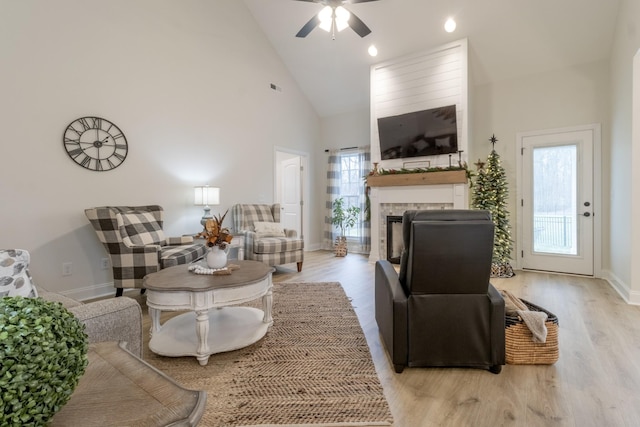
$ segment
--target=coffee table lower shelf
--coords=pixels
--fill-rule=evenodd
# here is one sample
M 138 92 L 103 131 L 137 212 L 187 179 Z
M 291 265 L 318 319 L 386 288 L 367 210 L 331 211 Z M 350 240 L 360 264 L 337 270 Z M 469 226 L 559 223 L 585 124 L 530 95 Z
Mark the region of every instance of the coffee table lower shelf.
M 248 307 L 223 307 L 208 310 L 207 318 L 199 320 L 198 317 L 206 315 L 193 312 L 184 313 L 168 320 L 157 331 L 153 331 L 149 344 L 150 350 L 157 354 L 170 357 L 191 356 L 196 356 L 201 364 L 207 364 L 209 355 L 224 352 L 240 349 L 256 342 L 265 336 L 271 323 L 264 323 L 264 312 L 259 309 Z M 198 328 L 206 328 L 206 339 L 201 342 L 198 337 Z M 207 322 L 201 326 L 200 322 Z

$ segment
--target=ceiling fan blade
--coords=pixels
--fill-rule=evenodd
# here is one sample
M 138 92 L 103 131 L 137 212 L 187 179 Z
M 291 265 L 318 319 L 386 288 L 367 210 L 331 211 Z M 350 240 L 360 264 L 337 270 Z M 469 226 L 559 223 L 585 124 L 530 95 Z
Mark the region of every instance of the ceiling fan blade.
M 320 20 L 317 15 L 314 15 L 299 31 L 296 35 L 296 37 L 303 38 L 305 37 L 314 29 L 320 24 Z
M 361 37 L 367 36 L 371 31 L 364 22 L 357 17 L 352 11 L 348 22 L 350 27 Z
M 366 2 L 379 1 L 377 0 L 348 0 L 347 2 L 350 4 L 362 3 Z M 310 1 L 308 0 L 298 0 L 301 1 Z

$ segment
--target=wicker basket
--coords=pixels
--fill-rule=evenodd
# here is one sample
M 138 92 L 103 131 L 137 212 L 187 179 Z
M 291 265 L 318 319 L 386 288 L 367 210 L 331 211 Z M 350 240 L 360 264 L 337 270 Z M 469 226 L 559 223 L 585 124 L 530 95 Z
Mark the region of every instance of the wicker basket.
M 525 300 L 520 299 L 531 311 L 541 311 L 547 313 L 548 317 L 546 323 L 547 331 L 547 338 L 545 343 L 532 342 L 532 334 L 522 319 L 518 316 L 506 315 L 506 322 L 505 338 L 506 342 L 506 362 L 509 364 L 553 364 L 559 359 L 558 332 L 558 319 L 555 315 L 540 307 Z
M 347 247 L 347 242 L 346 237 L 341 236 L 337 236 L 334 245 L 334 252 L 336 257 L 344 257 L 346 256 L 348 252 Z

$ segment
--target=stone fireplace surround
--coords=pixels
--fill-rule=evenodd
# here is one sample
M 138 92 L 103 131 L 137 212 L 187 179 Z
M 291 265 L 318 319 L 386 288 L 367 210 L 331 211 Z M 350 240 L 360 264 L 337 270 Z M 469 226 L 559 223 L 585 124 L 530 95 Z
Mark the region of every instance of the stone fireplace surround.
M 452 209 L 468 209 L 468 184 L 445 184 L 372 187 L 370 195 L 371 209 L 371 249 L 369 261 L 373 263 L 380 259 L 386 259 L 386 254 L 387 216 L 402 215 L 407 210 Z

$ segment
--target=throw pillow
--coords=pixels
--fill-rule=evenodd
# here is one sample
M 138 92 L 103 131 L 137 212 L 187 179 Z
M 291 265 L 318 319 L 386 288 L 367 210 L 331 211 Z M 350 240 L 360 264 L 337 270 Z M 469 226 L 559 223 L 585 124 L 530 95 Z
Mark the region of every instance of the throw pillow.
M 0 250 L 0 297 L 8 296 L 9 297 L 17 296 L 30 297 L 37 297 L 37 291 L 32 281 L 28 268 L 30 260 L 30 255 L 28 251 L 17 249 L 11 249 L 9 250 Z
M 125 245 L 130 246 L 159 245 L 164 246 L 166 238 L 161 226 L 151 212 L 129 212 L 127 213 L 119 213 L 115 215 L 122 239 Z
M 254 229 L 258 237 L 286 237 L 285 231 L 280 223 L 270 222 L 254 222 Z

